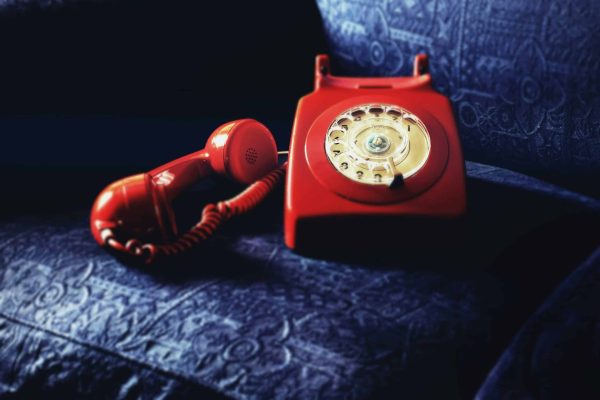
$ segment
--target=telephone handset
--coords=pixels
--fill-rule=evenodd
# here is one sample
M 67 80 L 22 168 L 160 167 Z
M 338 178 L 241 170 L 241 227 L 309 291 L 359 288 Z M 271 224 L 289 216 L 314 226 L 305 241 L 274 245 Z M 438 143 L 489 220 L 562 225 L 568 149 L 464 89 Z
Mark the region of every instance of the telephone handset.
M 106 187 L 98 196 L 92 208 L 90 225 L 93 236 L 100 245 L 121 254 L 129 255 L 150 264 L 158 258 L 184 252 L 209 238 L 222 222 L 238 214 L 245 213 L 261 202 L 283 176 L 285 172 L 285 165 L 277 167 L 278 156 L 275 141 L 271 133 L 263 124 L 251 119 L 241 119 L 221 125 L 209 137 L 205 148 L 158 167 L 150 171 L 121 179 Z M 214 173 L 221 175 L 243 184 L 251 184 L 248 188 L 234 198 L 204 207 L 201 220 L 184 234 L 179 233 L 171 202 L 185 189 L 200 179 Z
M 416 56 L 413 76 L 388 78 L 356 78 L 332 76 L 329 72 L 329 61 L 327 55 L 319 55 L 316 62 L 314 91 L 299 101 L 292 134 L 288 162 L 278 167 L 276 142 L 266 127 L 255 120 L 245 119 L 222 125 L 209 137 L 206 148 L 145 173 L 126 178 L 109 185 L 97 198 L 92 210 L 90 223 L 93 235 L 100 245 L 150 263 L 162 257 L 183 252 L 209 238 L 222 222 L 235 215 L 247 212 L 262 201 L 287 172 L 284 213 L 285 244 L 298 251 L 336 252 L 340 247 L 377 245 L 392 237 L 391 242 L 402 236 L 397 227 L 408 219 L 451 219 L 462 215 L 466 207 L 464 163 L 451 107 L 447 98 L 432 89 L 425 55 Z M 186 187 L 212 172 L 227 176 L 241 183 L 251 185 L 236 197 L 204 207 L 201 221 L 184 234 L 178 232 L 170 202 Z

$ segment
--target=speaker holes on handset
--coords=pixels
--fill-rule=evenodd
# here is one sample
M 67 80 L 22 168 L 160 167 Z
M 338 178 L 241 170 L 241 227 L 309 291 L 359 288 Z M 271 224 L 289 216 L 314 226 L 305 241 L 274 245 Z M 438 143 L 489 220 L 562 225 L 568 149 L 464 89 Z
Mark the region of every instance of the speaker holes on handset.
M 245 159 L 247 163 L 251 164 L 255 164 L 258 158 L 258 153 L 255 148 L 251 147 L 247 149 L 245 153 Z

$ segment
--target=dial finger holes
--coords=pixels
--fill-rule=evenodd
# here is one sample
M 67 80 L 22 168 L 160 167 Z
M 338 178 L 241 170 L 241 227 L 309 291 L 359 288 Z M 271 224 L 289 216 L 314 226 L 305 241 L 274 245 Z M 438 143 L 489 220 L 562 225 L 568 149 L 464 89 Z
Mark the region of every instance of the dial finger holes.
M 359 121 L 366 115 L 365 111 L 361 110 L 358 110 L 351 113 L 351 114 L 354 120 L 355 121 Z
M 374 114 L 376 116 L 378 116 L 384 112 L 383 108 L 379 107 L 372 107 L 369 109 L 369 113 Z
M 374 172 L 369 170 L 360 168 L 356 168 L 354 172 L 354 178 L 358 181 L 368 184 L 378 184 L 383 183 L 383 178 L 384 178 L 382 173 L 372 173 Z
M 340 143 L 334 143 L 330 146 L 330 150 L 333 156 L 336 157 L 337 157 L 344 153 L 346 148 L 344 144 Z
M 367 169 L 369 169 L 369 163 L 361 159 L 360 159 L 356 161 L 355 162 L 356 166 L 360 168 Z
M 348 118 L 341 118 L 341 119 L 337 121 L 337 123 L 342 129 L 347 130 L 352 121 Z
M 417 118 L 415 115 L 406 113 L 405 115 L 404 113 L 403 119 L 407 122 L 412 124 L 416 124 L 418 119 Z
M 329 133 L 329 140 L 334 143 L 338 143 L 342 141 L 345 137 L 346 135 L 345 131 L 339 130 L 335 130 Z
M 388 115 L 391 116 L 394 121 L 401 117 L 402 115 L 403 114 L 399 111 L 394 109 L 389 109 L 387 112 Z

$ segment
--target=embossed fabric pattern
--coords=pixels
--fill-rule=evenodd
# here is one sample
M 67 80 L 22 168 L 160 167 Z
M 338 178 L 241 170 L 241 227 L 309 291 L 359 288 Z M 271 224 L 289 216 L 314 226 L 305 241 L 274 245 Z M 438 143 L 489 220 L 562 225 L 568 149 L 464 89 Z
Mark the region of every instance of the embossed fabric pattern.
M 179 394 L 182 386 L 203 386 L 237 398 L 367 398 L 401 370 L 410 373 L 409 365 L 423 373 L 416 360 L 432 359 L 447 366 L 469 336 L 469 345 L 486 340 L 489 327 L 484 315 L 485 303 L 476 281 L 445 279 L 438 273 L 417 274 L 406 271 L 387 272 L 302 258 L 284 249 L 279 234 L 232 239 L 230 251 L 246 254 L 245 268 L 257 268 L 261 273 L 255 278 L 199 278 L 181 282 L 166 282 L 122 265 L 99 250 L 89 238 L 88 226 L 81 222 L 59 226 L 52 224 L 3 226 L 3 231 L 12 237 L 3 239 L 0 293 L 0 394 L 36 392 L 38 383 L 50 391 L 90 396 L 126 397 L 129 393 L 142 393 L 146 397 Z M 496 293 L 493 285 L 483 292 Z M 116 371 L 110 364 L 116 360 Z
M 373 398 L 396 393 L 431 396 L 459 392 L 458 382 L 467 382 L 472 396 L 509 338 L 497 338 L 497 326 L 518 322 L 515 312 L 503 311 L 513 292 L 506 290 L 506 283 L 473 261 L 436 256 L 435 246 L 428 257 L 395 256 L 393 265 L 360 264 L 312 259 L 295 254 L 283 246 L 280 222 L 246 233 L 225 230 L 184 269 L 142 270 L 123 264 L 102 251 L 90 237 L 86 212 L 67 216 L 31 217 L 2 222 L 0 226 L 0 395 L 34 398 L 54 396 L 105 398 L 209 398 L 222 395 L 240 399 L 275 398 Z M 589 198 L 559 189 L 535 179 L 495 167 L 468 162 L 467 167 L 472 197 L 482 204 L 478 187 L 490 187 L 503 193 L 489 196 L 500 200 L 491 206 L 494 212 L 473 210 L 475 220 L 483 219 L 480 211 L 492 216 L 508 201 L 517 202 L 520 194 L 531 194 L 537 210 L 553 200 L 598 213 L 600 204 Z M 490 232 L 501 230 L 500 221 L 481 223 Z M 515 219 L 535 213 L 531 205 L 522 204 L 524 213 Z M 487 243 L 495 243 L 486 233 L 476 232 Z M 528 308 L 519 302 L 518 310 Z
M 453 103 L 466 158 L 529 172 L 573 174 L 583 171 L 599 175 L 600 169 L 600 26 L 597 22 L 600 14 L 600 3 L 592 0 L 554 1 L 550 0 L 528 1 L 485 0 L 481 1 L 415 0 L 392 0 L 384 2 L 369 0 L 317 0 L 333 54 L 353 75 L 410 75 L 414 55 L 423 51 L 430 56 L 430 68 L 436 89 L 449 96 Z
M 126 397 L 130 393 L 140 393 L 147 397 L 180 394 L 182 387 L 194 394 L 194 386 L 202 386 L 238 398 L 367 398 L 401 370 L 410 375 L 410 366 L 425 374 L 417 361 L 428 358 L 447 366 L 465 344 L 486 341 L 489 327 L 483 314 L 491 299 L 482 299 L 478 281 L 445 279 L 438 273 L 417 274 L 407 271 L 377 271 L 366 268 L 302 258 L 283 248 L 280 234 L 232 239 L 228 250 L 246 255 L 244 267 L 259 269 L 258 277 L 198 278 L 182 282 L 170 282 L 127 268 L 96 248 L 83 221 L 59 226 L 53 223 L 38 225 L 18 224 L 2 228 L 11 237 L 2 239 L 0 294 L 0 393 L 36 393 L 36 382 L 49 391 L 90 396 Z M 492 284 L 484 293 L 498 293 Z

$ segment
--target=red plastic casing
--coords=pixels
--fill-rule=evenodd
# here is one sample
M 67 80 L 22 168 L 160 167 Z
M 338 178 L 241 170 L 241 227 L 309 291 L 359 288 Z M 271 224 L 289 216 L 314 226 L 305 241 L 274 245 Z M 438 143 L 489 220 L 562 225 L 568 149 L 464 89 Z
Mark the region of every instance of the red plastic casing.
M 370 246 L 380 241 L 383 234 L 392 242 L 401 239 L 403 222 L 408 220 L 420 222 L 426 220 L 452 220 L 464 214 L 466 209 L 465 176 L 464 162 L 459 138 L 450 102 L 446 97 L 432 89 L 431 77 L 427 71 L 427 56 L 421 55 L 416 56 L 414 74 L 410 77 L 365 78 L 332 76 L 329 72 L 329 58 L 325 55 L 318 55 L 316 61 L 314 91 L 299 100 L 291 140 L 285 197 L 284 216 L 285 244 L 298 251 L 341 252 L 340 246 Z M 340 174 L 327 159 L 324 144 L 328 127 L 338 114 L 356 105 L 365 104 L 393 104 L 408 110 L 418 116 L 428 128 L 431 141 L 431 151 L 425 166 L 398 188 L 379 187 L 357 183 Z

